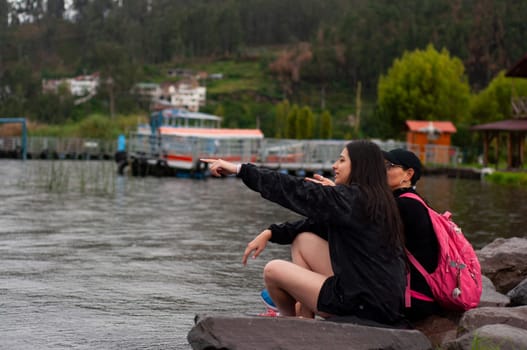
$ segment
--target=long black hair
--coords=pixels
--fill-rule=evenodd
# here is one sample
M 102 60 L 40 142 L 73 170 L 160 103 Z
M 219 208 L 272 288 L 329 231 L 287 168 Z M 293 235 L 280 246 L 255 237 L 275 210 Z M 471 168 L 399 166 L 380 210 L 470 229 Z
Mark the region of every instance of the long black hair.
M 351 173 L 348 179 L 348 184 L 358 184 L 362 190 L 366 195 L 366 209 L 368 214 L 372 221 L 382 223 L 386 231 L 388 243 L 400 247 L 404 246 L 404 238 L 403 227 L 398 208 L 392 192 L 387 183 L 387 174 L 383 155 L 381 150 L 375 143 L 365 140 L 358 140 L 348 143 L 346 146 L 351 162 Z

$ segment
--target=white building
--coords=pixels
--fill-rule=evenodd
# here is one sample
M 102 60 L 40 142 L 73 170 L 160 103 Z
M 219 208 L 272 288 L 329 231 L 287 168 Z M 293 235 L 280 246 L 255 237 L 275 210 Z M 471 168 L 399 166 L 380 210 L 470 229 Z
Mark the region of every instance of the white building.
M 199 107 L 205 105 L 206 101 L 206 88 L 200 86 L 194 81 L 182 81 L 184 82 L 172 83 L 165 83 L 161 85 L 161 93 L 158 99 L 167 102 L 176 107 L 184 108 L 190 111 L 195 112 L 199 111 Z
M 44 79 L 42 82 L 42 87 L 44 92 L 57 93 L 60 86 L 65 84 L 69 90 L 70 94 L 74 96 L 83 96 L 94 95 L 97 91 L 98 86 L 100 81 L 98 72 L 91 75 L 86 75 L 78 76 L 73 78 L 59 79 L 52 79 L 48 80 Z
M 99 77 L 99 73 L 95 73 L 91 75 L 78 76 L 69 80 L 70 91 L 73 96 L 77 96 L 94 95 L 97 91 L 98 86 L 100 81 Z

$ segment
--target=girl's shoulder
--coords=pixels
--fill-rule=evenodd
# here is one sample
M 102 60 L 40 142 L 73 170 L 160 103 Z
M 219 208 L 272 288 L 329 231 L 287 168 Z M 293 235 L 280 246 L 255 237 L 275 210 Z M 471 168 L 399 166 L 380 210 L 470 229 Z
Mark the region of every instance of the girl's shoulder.
M 360 185 L 355 183 L 351 183 L 353 184 L 342 184 L 333 186 L 334 190 L 342 193 L 349 194 L 360 195 L 364 192 Z
M 354 184 L 338 185 L 334 186 L 335 196 L 341 198 L 337 199 L 337 200 L 348 209 L 353 208 L 364 206 L 367 200 L 368 196 L 367 194 L 361 186 L 353 183 Z

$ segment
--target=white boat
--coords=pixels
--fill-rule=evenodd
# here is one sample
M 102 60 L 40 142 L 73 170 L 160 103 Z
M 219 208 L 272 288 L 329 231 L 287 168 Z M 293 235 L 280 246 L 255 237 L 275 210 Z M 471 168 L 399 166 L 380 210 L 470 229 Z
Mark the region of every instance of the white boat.
M 169 175 L 173 174 L 177 175 L 192 174 L 200 176 L 207 170 L 206 164 L 199 161 L 200 158 L 220 158 L 235 162 L 257 162 L 258 154 L 264 135 L 259 129 L 240 129 L 220 128 L 222 117 L 203 113 L 192 112 L 182 109 L 169 108 L 152 112 L 149 125 L 139 125 L 136 133 L 130 135 L 129 150 L 132 161 L 132 174 L 137 175 L 144 175 L 161 171 L 165 174 Z

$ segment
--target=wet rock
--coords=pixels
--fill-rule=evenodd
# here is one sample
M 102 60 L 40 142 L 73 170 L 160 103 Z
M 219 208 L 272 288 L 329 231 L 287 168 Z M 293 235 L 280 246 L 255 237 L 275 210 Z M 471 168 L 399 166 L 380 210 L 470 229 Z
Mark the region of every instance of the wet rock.
M 444 343 L 453 340 L 457 337 L 458 323 L 463 314 L 455 313 L 451 313 L 442 316 L 434 315 L 428 317 L 422 320 L 415 322 L 414 326 L 416 330 L 420 331 L 428 337 L 435 349 Z
M 514 237 L 508 239 L 498 238 L 477 252 L 483 274 L 492 280 L 498 292 L 502 293 L 506 293 L 517 285 L 527 277 L 527 239 L 523 238 Z
M 355 324 L 306 319 L 282 317 L 221 316 L 197 316 L 195 325 L 188 334 L 187 338 L 193 350 L 236 349 L 246 350 L 251 349 L 330 349 L 363 350 L 384 349 L 419 350 L 432 349 L 432 345 L 424 334 L 416 330 L 405 330 L 373 327 Z
M 476 329 L 450 342 L 446 343 L 442 346 L 442 349 L 449 350 L 461 350 L 484 349 L 515 350 L 524 349 L 527 342 L 527 330 L 514 327 L 507 325 L 494 324 L 490 325 L 486 325 Z
M 479 305 L 479 307 L 494 306 L 507 306 L 510 302 L 510 298 L 502 293 L 497 292 L 495 287 L 491 280 L 487 276 L 482 276 L 482 282 L 483 286 L 482 293 Z
M 464 333 L 468 331 L 472 331 L 485 325 L 498 324 L 503 324 L 527 330 L 527 306 L 519 306 L 517 307 L 485 307 L 473 309 L 465 312 L 459 323 L 460 329 L 460 333 Z
M 510 299 L 510 305 L 513 306 L 527 305 L 527 278 L 526 278 L 510 291 L 507 293 L 507 297 L 511 298 Z
M 415 322 L 414 327 L 426 335 L 429 339 L 434 347 L 438 347 L 447 342 L 454 340 L 458 335 L 459 322 L 464 313 L 451 312 L 441 316 L 438 315 L 434 315 L 422 320 Z M 482 276 L 483 288 L 481 299 L 479 307 L 484 307 L 488 306 L 497 307 L 506 307 L 509 303 L 509 297 L 497 292 L 491 280 L 487 276 Z

